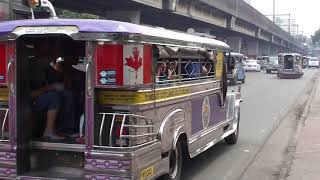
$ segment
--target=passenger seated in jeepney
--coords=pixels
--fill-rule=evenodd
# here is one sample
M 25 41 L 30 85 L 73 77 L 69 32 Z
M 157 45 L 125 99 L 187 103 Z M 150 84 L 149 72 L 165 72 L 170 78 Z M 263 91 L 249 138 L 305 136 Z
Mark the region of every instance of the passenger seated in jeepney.
M 56 124 L 61 107 L 61 99 L 59 93 L 63 91 L 63 84 L 62 79 L 63 79 L 62 75 L 51 66 L 50 67 L 49 63 L 54 61 L 57 56 L 56 51 L 56 47 L 52 47 L 52 42 L 47 40 L 42 43 L 38 43 L 36 48 L 38 51 L 37 55 L 30 59 L 30 71 L 31 80 L 30 84 L 31 88 L 31 92 L 30 94 L 32 106 L 33 111 L 46 111 L 46 124 L 45 129 L 43 133 L 43 137 L 50 140 L 57 141 L 64 140 L 64 138 L 58 135 L 56 129 Z M 52 53 L 50 56 L 49 51 L 51 49 L 53 49 Z
M 35 62 L 47 63 L 47 65 L 33 67 L 32 71 L 30 71 L 31 75 L 31 85 L 32 109 L 39 112 L 43 111 L 47 111 L 47 120 L 45 129 L 43 135 L 44 138 L 49 140 L 58 141 L 64 140 L 65 138 L 58 135 L 58 133 L 71 137 L 75 137 L 79 130 L 79 120 L 84 108 L 84 98 L 80 98 L 84 96 L 84 86 L 85 82 L 84 77 L 84 72 L 81 72 L 72 67 L 73 65 L 78 64 L 79 56 L 70 54 L 65 55 L 65 58 L 57 58 L 58 54 L 57 46 L 52 49 L 53 54 L 51 57 L 45 56 L 45 53 L 40 53 L 41 55 L 36 56 L 31 59 L 31 64 Z M 49 43 L 45 43 L 45 45 L 41 45 L 40 52 L 46 52 Z M 74 51 L 65 51 L 70 52 L 74 53 Z M 34 69 L 39 69 L 35 71 Z
M 161 81 L 170 80 L 179 79 L 179 75 L 177 73 L 178 62 L 174 60 L 170 61 L 165 61 L 169 63 L 161 62 L 159 62 L 158 65 L 157 69 L 157 73 L 156 78 L 157 76 L 157 81 Z
M 208 71 L 207 67 L 203 66 L 201 63 L 197 62 L 192 62 L 194 63 L 185 63 L 183 64 L 182 73 L 186 75 L 188 79 L 189 78 L 195 78 L 200 76 L 204 76 L 208 75 Z
M 64 60 L 58 63 L 63 67 L 64 80 L 65 88 L 70 91 L 71 91 L 72 95 L 72 101 L 73 111 L 70 113 L 73 113 L 74 118 L 70 120 L 66 119 L 63 119 L 66 117 L 62 116 L 61 115 L 60 121 L 58 127 L 61 128 L 61 131 L 67 134 L 77 135 L 78 137 L 79 129 L 79 123 L 81 115 L 84 114 L 85 95 L 84 90 L 85 92 L 85 73 L 83 69 L 77 68 L 76 68 L 79 62 L 79 56 L 76 52 L 76 54 L 72 53 L 73 54 L 69 54 L 65 55 Z M 68 104 L 64 104 L 65 107 Z

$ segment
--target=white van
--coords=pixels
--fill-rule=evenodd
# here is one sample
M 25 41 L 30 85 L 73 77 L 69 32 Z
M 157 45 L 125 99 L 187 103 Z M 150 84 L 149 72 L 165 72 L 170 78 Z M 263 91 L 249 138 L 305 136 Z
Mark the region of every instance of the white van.
M 319 68 L 320 67 L 319 60 L 317 57 L 312 57 L 309 59 L 308 66 L 309 68 L 314 67 Z

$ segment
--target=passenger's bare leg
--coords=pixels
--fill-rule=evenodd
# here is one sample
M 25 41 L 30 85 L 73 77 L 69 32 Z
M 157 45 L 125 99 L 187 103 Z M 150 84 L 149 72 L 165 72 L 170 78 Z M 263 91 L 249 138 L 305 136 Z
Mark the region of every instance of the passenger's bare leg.
M 45 134 L 50 133 L 54 133 L 55 127 L 55 123 L 58 116 L 58 110 L 48 110 L 47 115 L 47 120 L 45 132 L 44 132 Z
M 64 140 L 64 137 L 61 137 L 57 135 L 54 131 L 55 131 L 55 126 L 56 120 L 58 116 L 58 110 L 48 110 L 47 115 L 47 121 L 46 128 L 44 132 L 44 135 L 42 135 L 46 138 L 49 138 L 50 140 L 59 141 Z

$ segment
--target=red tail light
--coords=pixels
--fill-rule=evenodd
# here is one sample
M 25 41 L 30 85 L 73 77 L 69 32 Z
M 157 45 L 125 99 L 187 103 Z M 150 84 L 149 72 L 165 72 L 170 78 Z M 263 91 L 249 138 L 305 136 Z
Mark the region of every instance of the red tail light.
M 115 142 L 115 146 L 122 146 L 126 147 L 130 144 L 128 144 L 128 139 L 124 138 L 120 138 L 121 133 L 121 129 L 123 118 L 123 116 L 116 116 L 115 124 L 114 128 L 115 126 L 114 136 Z M 122 135 L 128 135 L 128 129 L 125 127 L 123 127 L 122 130 Z

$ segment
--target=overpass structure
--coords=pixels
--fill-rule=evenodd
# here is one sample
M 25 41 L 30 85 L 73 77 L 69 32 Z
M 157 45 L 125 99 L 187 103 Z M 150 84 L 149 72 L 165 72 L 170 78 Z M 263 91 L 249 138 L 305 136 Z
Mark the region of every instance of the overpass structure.
M 185 31 L 192 28 L 195 32 L 213 35 L 218 39 L 225 41 L 230 45 L 234 52 L 245 54 L 250 57 L 254 57 L 264 55 L 275 55 L 282 52 L 295 52 L 304 54 L 305 50 L 303 44 L 295 39 L 295 38 L 275 24 L 255 9 L 242 0 L 97 0 L 93 1 L 87 0 L 68 1 L 64 0 L 51 0 L 55 7 L 80 12 L 85 12 L 99 15 L 104 18 L 125 21 L 140 24 L 144 24 Z

